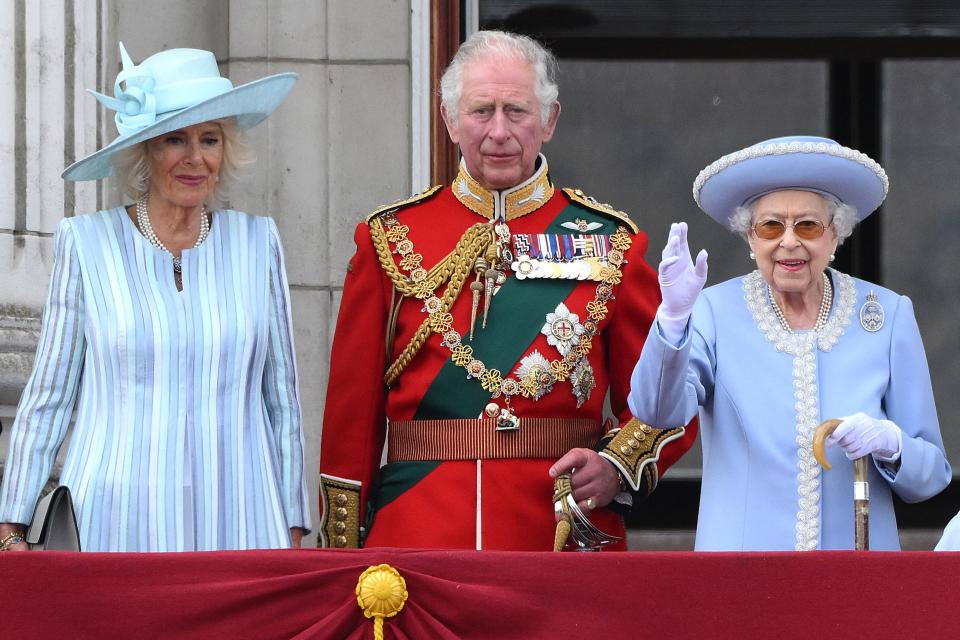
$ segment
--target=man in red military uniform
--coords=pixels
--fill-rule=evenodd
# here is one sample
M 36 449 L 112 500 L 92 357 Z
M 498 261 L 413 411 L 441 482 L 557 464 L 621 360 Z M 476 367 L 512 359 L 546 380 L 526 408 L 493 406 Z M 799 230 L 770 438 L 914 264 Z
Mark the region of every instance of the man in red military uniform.
M 321 547 L 374 546 L 549 550 L 555 546 L 554 478 L 570 472 L 573 502 L 600 531 L 623 537 L 623 513 L 653 490 L 661 473 L 691 446 L 694 427 L 654 430 L 631 418 L 626 404 L 630 375 L 660 300 L 656 274 L 642 258 L 648 241 L 627 216 L 575 190 L 554 188 L 540 147 L 551 139 L 560 113 L 553 56 L 531 38 L 498 32 L 478 32 L 463 44 L 442 79 L 442 117 L 463 158 L 454 183 L 374 211 L 355 231 L 357 250 L 350 262 L 334 340 L 321 446 Z M 608 388 L 614 420 L 602 420 Z M 386 439 L 386 465 L 380 467 Z

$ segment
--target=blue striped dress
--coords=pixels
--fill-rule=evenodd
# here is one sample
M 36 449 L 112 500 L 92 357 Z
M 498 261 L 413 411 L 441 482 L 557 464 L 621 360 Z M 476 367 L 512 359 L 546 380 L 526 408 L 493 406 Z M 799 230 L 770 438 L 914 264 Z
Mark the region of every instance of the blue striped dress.
M 289 548 L 291 527 L 310 528 L 307 492 L 303 475 L 304 453 L 288 287 L 280 241 L 273 219 L 225 210 L 214 212 L 210 234 L 200 247 L 182 251 L 182 292 L 176 288 L 170 255 L 154 247 L 141 235 L 122 207 L 62 220 L 54 237 L 55 259 L 35 365 L 19 405 L 0 491 L 0 522 L 28 522 L 75 409 L 76 419 L 60 482 L 72 490 L 84 551 L 154 551 Z

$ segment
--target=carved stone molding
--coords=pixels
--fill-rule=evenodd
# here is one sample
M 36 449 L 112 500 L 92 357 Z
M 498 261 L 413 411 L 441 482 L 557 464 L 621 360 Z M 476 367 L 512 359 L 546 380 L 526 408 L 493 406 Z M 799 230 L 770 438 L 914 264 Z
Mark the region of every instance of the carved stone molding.
M 0 404 L 16 406 L 32 367 L 40 330 L 40 310 L 16 305 L 0 305 Z

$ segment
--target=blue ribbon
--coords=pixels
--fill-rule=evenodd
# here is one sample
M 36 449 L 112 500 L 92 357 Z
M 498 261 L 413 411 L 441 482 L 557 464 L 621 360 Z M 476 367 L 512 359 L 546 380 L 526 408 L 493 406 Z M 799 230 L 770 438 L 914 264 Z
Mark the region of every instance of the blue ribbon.
M 133 64 L 121 42 L 120 49 L 123 69 L 117 76 L 114 87 L 114 98 L 94 91 L 90 91 L 97 100 L 107 108 L 116 111 L 115 122 L 121 136 L 127 136 L 138 132 L 156 121 L 156 98 L 153 92 L 155 87 L 155 79 L 150 70 Z M 126 86 L 122 87 L 123 82 Z

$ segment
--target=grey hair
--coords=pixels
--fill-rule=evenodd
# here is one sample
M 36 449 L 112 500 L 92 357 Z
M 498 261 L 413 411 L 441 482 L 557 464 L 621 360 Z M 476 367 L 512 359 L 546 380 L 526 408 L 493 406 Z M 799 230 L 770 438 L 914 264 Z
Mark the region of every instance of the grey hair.
M 228 200 L 230 187 L 235 184 L 242 170 L 255 162 L 255 154 L 233 118 L 212 120 L 220 126 L 223 133 L 223 157 L 220 167 L 219 179 L 208 204 L 215 205 L 224 205 Z M 126 196 L 138 199 L 149 191 L 150 179 L 150 166 L 147 140 L 116 152 L 113 161 L 119 183 Z
M 843 243 L 852 233 L 854 228 L 858 221 L 855 207 L 848 205 L 828 196 L 817 193 L 826 203 L 827 213 L 838 239 L 838 245 Z M 745 206 L 738 206 L 729 220 L 728 224 L 731 230 L 746 240 L 752 227 L 755 204 L 757 199 Z
M 557 80 L 558 66 L 555 56 L 537 41 L 527 36 L 501 31 L 487 30 L 476 32 L 464 41 L 441 77 L 440 86 L 441 100 L 449 118 L 455 125 L 458 120 L 458 109 L 463 89 L 463 70 L 466 65 L 484 57 L 501 57 L 528 62 L 533 68 L 535 80 L 534 92 L 540 106 L 541 125 L 546 127 L 559 94 Z

